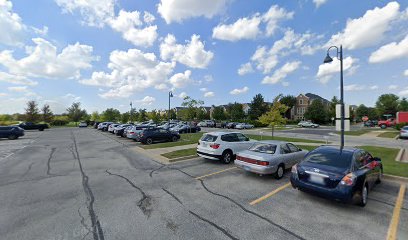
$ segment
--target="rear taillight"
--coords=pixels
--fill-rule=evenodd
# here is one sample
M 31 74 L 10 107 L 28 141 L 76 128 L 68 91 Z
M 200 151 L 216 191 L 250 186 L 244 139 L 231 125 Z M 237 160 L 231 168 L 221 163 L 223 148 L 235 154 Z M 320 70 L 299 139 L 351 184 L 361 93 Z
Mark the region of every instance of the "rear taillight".
M 355 183 L 356 179 L 356 176 L 352 173 L 348 173 L 350 174 L 345 175 L 342 179 L 340 183 L 342 185 L 351 186 Z
M 297 168 L 297 164 L 293 165 L 295 166 L 292 166 L 291 170 L 292 174 L 298 174 Z
M 134 134 L 134 132 L 129 132 L 129 134 Z
M 220 146 L 220 144 L 210 144 L 210 147 L 214 149 L 218 149 Z
M 262 161 L 249 158 L 244 157 L 237 155 L 236 159 L 242 161 L 249 163 L 258 165 L 263 166 L 268 166 L 269 164 L 270 163 L 266 161 Z

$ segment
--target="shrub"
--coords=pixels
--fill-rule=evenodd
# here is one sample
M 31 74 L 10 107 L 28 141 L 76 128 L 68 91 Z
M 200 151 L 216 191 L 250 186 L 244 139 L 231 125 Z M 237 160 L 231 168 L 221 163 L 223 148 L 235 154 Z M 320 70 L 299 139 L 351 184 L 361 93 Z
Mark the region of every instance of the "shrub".
M 401 122 L 403 123 L 399 123 L 395 125 L 395 129 L 398 130 L 400 130 L 402 127 L 407 126 L 408 126 L 408 122 Z

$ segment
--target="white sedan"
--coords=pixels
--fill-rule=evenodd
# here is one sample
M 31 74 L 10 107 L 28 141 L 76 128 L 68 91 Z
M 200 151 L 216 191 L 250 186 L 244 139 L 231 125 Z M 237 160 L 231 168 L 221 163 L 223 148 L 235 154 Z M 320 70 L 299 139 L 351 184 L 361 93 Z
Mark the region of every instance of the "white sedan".
M 254 127 L 255 126 L 250 124 L 244 123 L 240 123 L 236 125 L 235 128 L 238 129 L 250 129 Z

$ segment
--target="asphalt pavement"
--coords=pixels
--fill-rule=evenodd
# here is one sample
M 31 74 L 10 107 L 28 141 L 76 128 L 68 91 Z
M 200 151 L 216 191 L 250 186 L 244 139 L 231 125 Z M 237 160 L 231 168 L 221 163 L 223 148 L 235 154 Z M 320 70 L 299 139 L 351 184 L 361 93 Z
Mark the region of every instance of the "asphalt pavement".
M 365 208 L 324 199 L 294 190 L 288 184 L 289 172 L 280 180 L 248 173 L 229 165 L 214 161 L 197 158 L 168 165 L 163 164 L 137 153 L 134 142 L 92 129 L 61 128 L 47 130 L 43 132 L 33 132 L 18 140 L 6 142 L 0 141 L 0 152 L 6 152 L 6 146 L 16 146 L 0 157 L 0 239 L 182 239 L 385 239 L 393 218 L 395 205 L 401 184 L 385 181 L 369 192 L 369 202 Z M 408 239 L 408 197 L 406 192 L 403 197 L 397 229 L 397 239 Z

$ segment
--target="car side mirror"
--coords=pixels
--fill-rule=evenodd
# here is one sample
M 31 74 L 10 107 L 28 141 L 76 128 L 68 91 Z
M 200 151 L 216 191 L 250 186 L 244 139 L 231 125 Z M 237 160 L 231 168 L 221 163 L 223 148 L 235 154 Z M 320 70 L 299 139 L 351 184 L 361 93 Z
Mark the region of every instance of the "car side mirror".
M 381 158 L 377 157 L 372 158 L 374 159 L 372 160 L 377 161 L 381 162 Z
M 302 149 L 300 147 L 298 151 L 302 151 Z

